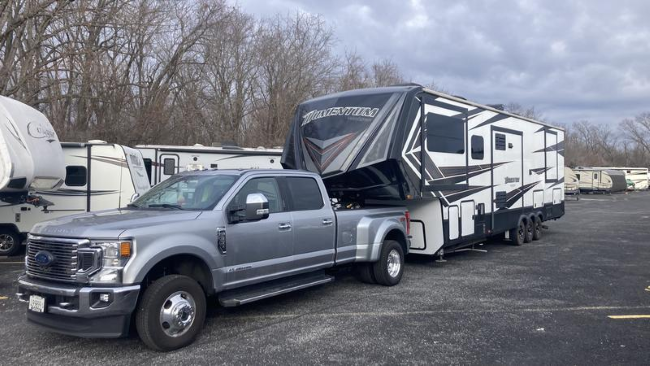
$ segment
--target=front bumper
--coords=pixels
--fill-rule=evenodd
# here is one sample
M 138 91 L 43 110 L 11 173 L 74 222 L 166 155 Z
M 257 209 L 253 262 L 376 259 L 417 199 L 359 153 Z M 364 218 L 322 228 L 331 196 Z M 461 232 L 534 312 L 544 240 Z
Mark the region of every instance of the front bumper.
M 27 318 L 29 322 L 45 328 L 54 332 L 76 336 L 94 338 L 110 338 L 128 335 L 131 316 L 136 307 L 140 285 L 134 285 L 118 287 L 85 287 L 35 280 L 22 275 L 18 280 L 17 298 L 23 302 L 28 302 L 31 294 L 46 297 L 46 310 L 43 314 L 27 310 Z M 108 296 L 109 302 L 100 301 L 100 295 Z

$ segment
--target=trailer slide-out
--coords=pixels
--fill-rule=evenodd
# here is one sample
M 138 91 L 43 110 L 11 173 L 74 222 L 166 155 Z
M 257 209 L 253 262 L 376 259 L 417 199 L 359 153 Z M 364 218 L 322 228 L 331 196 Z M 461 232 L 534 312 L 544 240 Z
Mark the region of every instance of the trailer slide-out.
M 360 205 L 380 201 L 406 205 L 411 213 L 411 253 L 434 255 L 444 248 L 452 249 L 483 241 L 486 237 L 502 233 L 517 243 L 541 237 L 542 221 L 560 218 L 564 213 L 564 129 L 414 85 L 348 91 L 312 99 L 299 105 L 283 150 L 282 164 L 285 168 L 302 169 L 320 173 L 330 194 L 343 202 L 352 201 Z

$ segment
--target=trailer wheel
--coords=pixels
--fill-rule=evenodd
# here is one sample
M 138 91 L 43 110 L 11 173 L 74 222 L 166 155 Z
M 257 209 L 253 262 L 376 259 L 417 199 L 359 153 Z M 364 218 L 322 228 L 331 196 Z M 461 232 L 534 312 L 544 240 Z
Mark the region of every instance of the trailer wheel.
M 403 274 L 404 268 L 404 252 L 399 242 L 392 240 L 385 240 L 383 244 L 379 260 L 372 265 L 374 277 L 378 284 L 386 286 L 393 286 L 399 283 Z
M 355 268 L 355 274 L 358 279 L 362 282 L 370 284 L 376 284 L 377 282 L 374 276 L 372 264 L 370 263 L 359 263 Z
M 526 224 L 522 221 L 524 220 L 520 220 L 518 226 L 514 228 L 509 231 L 509 237 L 511 241 L 512 244 L 516 246 L 520 246 L 524 244 L 525 243 L 526 231 Z
M 533 216 L 532 219 L 534 223 L 533 241 L 534 240 L 540 240 L 542 237 L 542 220 L 541 218 L 537 216 Z
M 157 280 L 146 289 L 137 309 L 136 316 L 136 328 L 141 339 L 149 347 L 158 351 L 169 351 L 184 347 L 192 343 L 202 328 L 206 314 L 206 299 L 202 288 L 196 281 L 189 277 L 180 275 L 168 275 Z
M 6 228 L 2 228 L 0 231 L 0 256 L 11 256 L 15 255 L 20 251 L 22 243 L 21 235 L 12 229 Z
M 535 226 L 533 220 L 529 218 L 530 219 L 525 220 L 525 225 L 526 229 L 524 241 L 525 243 L 529 243 L 533 241 L 534 235 Z

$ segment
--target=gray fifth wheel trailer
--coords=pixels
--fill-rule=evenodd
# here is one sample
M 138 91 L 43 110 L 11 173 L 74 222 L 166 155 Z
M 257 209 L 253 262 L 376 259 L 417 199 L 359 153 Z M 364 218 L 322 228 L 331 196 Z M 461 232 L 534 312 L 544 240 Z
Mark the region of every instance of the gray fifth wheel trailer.
M 406 205 L 411 213 L 411 253 L 434 255 L 484 241 L 488 237 L 504 233 L 515 245 L 541 238 L 542 222 L 564 216 L 564 129 L 414 85 L 355 90 L 324 96 L 304 102 L 297 109 L 283 152 L 282 164 L 285 168 L 302 169 L 319 173 L 323 178 L 330 195 L 346 206 L 357 207 L 380 201 Z

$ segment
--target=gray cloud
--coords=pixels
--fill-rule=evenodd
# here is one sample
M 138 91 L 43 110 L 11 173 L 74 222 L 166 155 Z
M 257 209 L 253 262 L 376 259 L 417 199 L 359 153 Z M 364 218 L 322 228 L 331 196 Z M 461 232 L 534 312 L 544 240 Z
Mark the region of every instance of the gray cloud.
M 261 17 L 298 11 L 321 15 L 333 29 L 338 40 L 339 51 L 352 48 L 369 61 L 391 58 L 409 78 L 424 85 L 433 81 L 456 94 L 483 103 L 502 103 L 513 102 L 536 107 L 548 120 L 559 123 L 569 123 L 584 119 L 602 123 L 615 123 L 650 109 L 650 24 L 646 18 L 650 13 L 650 2 L 645 0 L 594 1 L 562 0 L 475 1 L 461 0 L 454 3 L 442 0 L 380 1 L 310 0 L 238 0 L 243 10 Z

